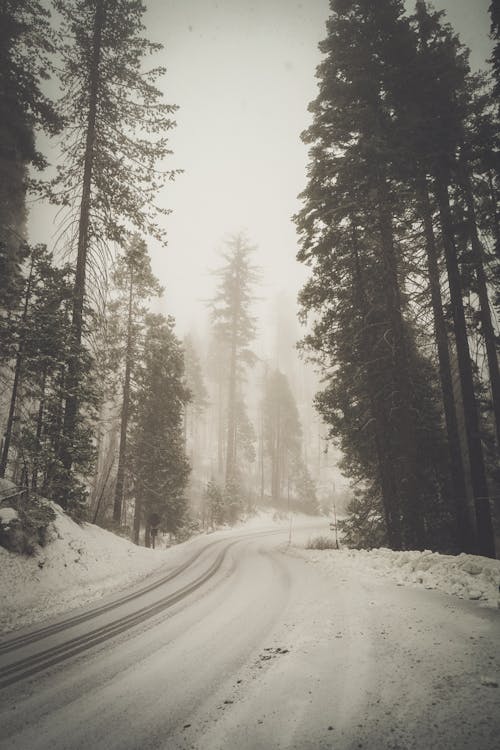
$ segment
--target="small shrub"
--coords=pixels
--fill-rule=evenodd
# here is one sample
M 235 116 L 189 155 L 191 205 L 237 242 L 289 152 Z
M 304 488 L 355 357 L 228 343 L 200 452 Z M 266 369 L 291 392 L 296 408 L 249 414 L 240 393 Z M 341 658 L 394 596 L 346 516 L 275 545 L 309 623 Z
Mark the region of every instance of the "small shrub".
M 364 492 L 361 491 L 354 496 L 346 508 L 347 516 L 344 520 L 339 521 L 338 526 L 344 545 L 350 548 L 359 549 L 369 549 L 387 546 L 387 535 L 382 510 L 381 498 L 376 492 L 368 490 Z
M 24 529 L 36 542 L 39 546 L 45 546 L 50 539 L 50 527 L 56 518 L 56 514 L 51 505 L 42 501 L 31 501 L 30 504 L 20 510 L 20 518 Z
M 328 536 L 318 536 L 309 539 L 306 546 L 306 549 L 322 550 L 329 549 L 337 549 L 336 539 Z
M 188 516 L 175 532 L 175 541 L 178 543 L 184 542 L 192 536 L 201 532 L 201 527 L 200 522 L 196 519 L 190 518 Z

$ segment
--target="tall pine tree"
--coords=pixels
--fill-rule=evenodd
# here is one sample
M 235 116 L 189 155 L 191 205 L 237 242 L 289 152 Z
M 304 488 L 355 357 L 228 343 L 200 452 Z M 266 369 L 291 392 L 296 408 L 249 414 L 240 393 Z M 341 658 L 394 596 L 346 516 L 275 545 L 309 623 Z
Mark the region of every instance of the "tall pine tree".
M 253 364 L 256 357 L 249 347 L 256 334 L 256 322 L 250 311 L 253 298 L 253 287 L 259 276 L 258 272 L 251 262 L 252 247 L 244 235 L 240 234 L 231 238 L 227 244 L 227 251 L 223 253 L 224 265 L 216 272 L 219 282 L 215 297 L 211 305 L 213 331 L 226 356 L 227 386 L 227 408 L 225 474 L 226 484 L 236 480 L 237 470 L 238 424 L 238 405 L 242 403 L 241 388 L 244 378 L 245 368 Z
M 146 305 L 148 298 L 159 295 L 162 290 L 152 272 L 146 244 L 139 235 L 134 235 L 126 246 L 124 254 L 117 262 L 113 274 L 114 286 L 119 295 L 112 303 L 110 311 L 110 333 L 113 343 L 113 364 L 122 374 L 120 402 L 120 434 L 118 448 L 118 460 L 113 509 L 113 520 L 120 524 L 121 518 L 128 457 L 127 450 L 127 443 L 132 402 L 133 376 L 136 369 L 141 334 L 143 333 L 144 321 L 147 311 Z
M 136 0 L 56 0 L 55 5 L 61 16 L 63 36 L 70 41 L 63 47 L 61 81 L 63 89 L 62 109 L 68 125 L 63 146 L 64 160 L 52 185 L 52 199 L 70 208 L 66 220 L 68 239 L 76 251 L 76 270 L 73 297 L 71 355 L 69 359 L 67 376 L 69 393 L 64 412 L 64 441 L 61 447 L 61 458 L 66 471 L 70 472 L 73 460 L 72 438 L 78 415 L 78 353 L 85 331 L 84 305 L 89 274 L 98 279 L 104 263 L 109 242 L 125 243 L 130 227 L 165 239 L 156 222 L 156 214 L 166 212 L 155 205 L 159 188 L 173 172 L 159 172 L 156 168 L 159 162 L 169 154 L 166 133 L 175 124 L 170 117 L 176 108 L 164 102 L 155 82 L 164 71 L 160 68 L 144 69 L 145 58 L 161 47 L 144 39 L 142 19 L 146 7 Z
M 184 492 L 188 481 L 190 468 L 185 453 L 182 424 L 184 404 L 189 401 L 190 395 L 184 384 L 184 366 L 182 345 L 175 335 L 173 329 L 173 319 L 151 314 L 146 319 L 146 332 L 141 357 L 133 435 L 131 441 L 131 454 L 133 458 L 133 481 L 135 501 L 134 530 L 134 542 L 139 543 L 141 524 L 145 526 L 145 544 L 149 547 L 151 527 L 161 526 L 165 531 L 175 534 L 183 524 L 187 510 L 187 502 Z

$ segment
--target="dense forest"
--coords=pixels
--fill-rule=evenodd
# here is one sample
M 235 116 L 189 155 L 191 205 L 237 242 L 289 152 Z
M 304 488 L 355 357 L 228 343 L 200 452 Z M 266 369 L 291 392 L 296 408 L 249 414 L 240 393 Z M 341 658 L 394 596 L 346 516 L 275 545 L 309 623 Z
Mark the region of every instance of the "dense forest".
M 500 384 L 497 329 L 499 253 L 498 202 L 498 43 L 493 53 L 493 72 L 472 73 L 467 52 L 443 14 L 419 0 L 412 15 L 407 15 L 402 2 L 339 2 L 332 2 L 326 38 L 320 45 L 325 57 L 318 70 L 319 94 L 311 106 L 314 122 L 302 136 L 310 148 L 309 177 L 297 223 L 301 245 L 299 259 L 311 266 L 311 277 L 301 294 L 302 313 L 312 316 L 312 327 L 303 345 L 320 363 L 326 383 L 315 402 L 330 427 L 331 438 L 341 441 L 346 472 L 358 480 L 351 525 L 353 533 L 374 534 L 395 549 L 430 547 L 496 556 L 492 515 L 499 510 Z M 493 39 L 498 40 L 498 2 L 491 5 Z
M 498 315 L 500 308 L 499 168 L 500 4 L 494 0 L 490 6 L 493 52 L 486 71 L 471 71 L 469 54 L 441 11 L 420 0 L 409 13 L 401 0 L 331 0 L 310 126 L 301 136 L 309 151 L 309 163 L 297 215 L 298 259 L 310 274 L 299 296 L 301 333 L 295 323 L 295 301 L 285 297 L 273 301 L 273 355 L 263 356 L 256 342 L 263 323 L 254 312 L 264 284 L 251 237 L 242 231 L 224 238 L 202 329 L 179 336 L 174 318 L 158 312 L 163 280 L 155 277 L 150 256 L 150 242 L 166 243 L 162 188 L 180 173 L 168 167 L 177 107 L 162 96 L 166 71 L 153 62 L 160 47 L 146 38 L 145 6 L 137 0 L 6 0 L 0 7 L 0 476 L 11 481 L 5 498 L 17 502 L 28 520 L 43 515 L 42 498 L 52 499 L 75 518 L 99 524 L 151 547 L 158 532 L 180 541 L 195 531 L 233 522 L 260 507 L 317 514 L 341 507 L 347 512 L 341 524 L 346 545 L 479 553 L 494 558 L 500 520 L 500 389 Z M 51 248 L 29 234 L 29 207 L 34 200 L 57 207 L 57 232 Z M 335 487 L 337 462 L 352 485 L 347 497 Z

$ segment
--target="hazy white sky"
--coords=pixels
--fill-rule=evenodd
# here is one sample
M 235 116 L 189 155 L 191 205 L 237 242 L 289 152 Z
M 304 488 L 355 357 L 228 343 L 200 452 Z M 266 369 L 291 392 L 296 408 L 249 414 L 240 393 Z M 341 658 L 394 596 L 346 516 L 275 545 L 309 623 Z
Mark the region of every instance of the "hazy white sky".
M 280 290 L 287 289 L 294 299 L 307 271 L 295 261 L 297 242 L 291 216 L 298 208 L 297 194 L 305 187 L 307 154 L 299 135 L 309 122 L 307 106 L 316 94 L 315 68 L 320 58 L 317 45 L 324 35 L 330 5 L 326 0 L 144 0 L 148 9 L 145 20 L 150 38 L 165 45 L 154 61 L 167 66 L 167 73 L 161 83 L 167 101 L 178 104 L 177 123 L 171 137 L 172 156 L 167 167 L 183 168 L 185 172 L 163 192 L 161 203 L 174 212 L 164 220 L 170 242 L 166 250 L 151 244 L 154 270 L 167 290 L 161 309 L 175 315 L 181 335 L 192 326 L 201 330 L 208 315 L 203 301 L 213 294 L 213 280 L 208 270 L 218 265 L 217 252 L 225 235 L 244 228 L 258 248 L 255 262 L 263 268 L 264 285 L 261 294 L 269 303 L 261 302 L 262 328 L 266 329 L 265 313 Z M 449 13 L 449 18 L 473 52 L 473 64 L 481 65 L 488 53 L 489 0 L 441 0 Z M 36 208 L 36 240 L 50 241 L 52 212 Z
M 272 298 L 280 287 L 290 288 L 294 297 L 305 272 L 295 261 L 296 237 L 290 217 L 297 208 L 296 196 L 304 184 L 306 153 L 298 135 L 308 122 L 307 105 L 314 95 L 314 70 L 318 61 L 317 42 L 321 37 L 329 6 L 326 0 L 301 3 L 272 0 L 254 3 L 237 0 L 159 0 L 148 4 L 147 22 L 153 36 L 165 45 L 163 56 L 168 70 L 164 81 L 168 99 L 181 106 L 171 141 L 174 154 L 171 163 L 186 170 L 165 193 L 165 200 L 174 213 L 167 218 L 169 249 L 154 254 L 155 269 L 166 286 L 165 306 L 176 315 L 180 330 L 207 316 L 201 301 L 211 295 L 213 282 L 208 270 L 218 265 L 217 251 L 225 235 L 243 228 L 258 247 L 256 262 L 264 269 L 263 297 Z

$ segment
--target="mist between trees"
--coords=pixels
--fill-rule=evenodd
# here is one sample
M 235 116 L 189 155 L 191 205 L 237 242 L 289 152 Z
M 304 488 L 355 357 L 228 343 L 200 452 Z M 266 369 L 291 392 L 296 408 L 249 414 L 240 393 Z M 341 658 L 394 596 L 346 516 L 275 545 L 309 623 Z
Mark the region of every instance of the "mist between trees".
M 276 301 L 276 348 L 269 361 L 256 356 L 254 304 L 261 282 L 250 238 L 241 232 L 223 240 L 215 297 L 209 302 L 203 342 L 195 332 L 179 340 L 173 318 L 151 313 L 162 290 L 150 267 L 148 237 L 166 242 L 159 221 L 159 190 L 178 173 L 160 168 L 170 154 L 167 134 L 175 125 L 176 104 L 165 104 L 159 84 L 166 72 L 150 63 L 158 47 L 144 38 L 143 5 L 132 0 L 54 0 L 52 16 L 42 2 L 5 2 L 0 11 L 1 72 L 0 105 L 0 302 L 2 451 L 0 473 L 21 488 L 25 513 L 43 497 L 53 499 L 74 516 L 100 523 L 150 546 L 159 530 L 178 540 L 197 530 L 232 522 L 261 506 L 314 513 L 345 505 L 344 538 L 350 545 L 474 552 L 493 557 L 500 520 L 500 378 L 498 356 L 499 259 L 498 180 L 499 8 L 491 3 L 493 53 L 490 71 L 471 73 L 467 52 L 442 13 L 418 0 L 411 15 L 400 0 L 332 0 L 318 71 L 318 96 L 311 104 L 312 124 L 302 137 L 310 149 L 301 209 L 296 216 L 300 259 L 311 271 L 299 301 L 306 333 L 299 347 L 319 372 L 320 383 L 293 351 L 298 338 L 291 301 Z M 53 249 L 26 240 L 27 195 L 60 206 L 58 238 Z M 58 140 L 60 158 L 52 178 L 46 177 L 47 159 L 36 146 L 39 132 Z M 338 462 L 352 489 L 335 497 Z M 44 81 L 54 79 L 62 95 L 54 102 L 44 94 Z

